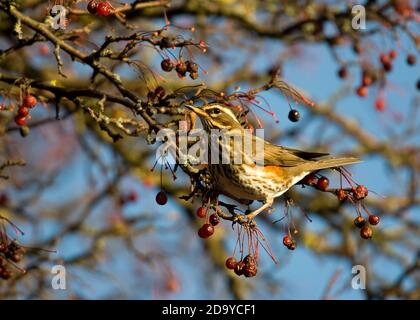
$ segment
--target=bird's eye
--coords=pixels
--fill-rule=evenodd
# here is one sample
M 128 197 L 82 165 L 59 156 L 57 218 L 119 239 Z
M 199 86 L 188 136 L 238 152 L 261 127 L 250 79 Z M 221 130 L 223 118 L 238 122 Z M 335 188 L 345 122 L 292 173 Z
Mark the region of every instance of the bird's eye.
M 216 108 L 217 109 L 213 109 L 212 113 L 215 114 L 220 114 L 221 112 L 221 110 Z

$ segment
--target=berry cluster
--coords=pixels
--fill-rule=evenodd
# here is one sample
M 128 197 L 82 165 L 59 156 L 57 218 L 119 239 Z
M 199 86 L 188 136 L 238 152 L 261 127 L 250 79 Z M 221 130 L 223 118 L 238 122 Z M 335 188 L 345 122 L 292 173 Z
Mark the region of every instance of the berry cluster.
M 18 108 L 17 114 L 14 119 L 15 123 L 19 126 L 24 126 L 26 125 L 27 117 L 29 114 L 29 110 L 35 107 L 37 103 L 37 99 L 34 96 L 30 95 L 26 95 L 23 100 L 23 101 L 22 105 Z
M 219 215 L 218 217 L 217 213 L 213 213 L 208 217 L 207 222 L 200 227 L 198 231 L 198 234 L 200 238 L 206 239 L 213 235 L 215 230 L 215 226 L 219 224 L 220 222 Z M 197 209 L 196 215 L 200 218 L 205 218 L 207 215 L 208 210 L 204 207 L 201 207 Z
M 12 275 L 12 271 L 10 270 L 9 265 L 12 265 L 16 267 L 13 263 L 18 263 L 22 260 L 24 251 L 22 247 L 14 240 L 8 243 L 5 239 L 0 242 L 0 278 L 6 280 L 10 279 Z
M 112 8 L 112 7 L 109 2 L 105 1 L 101 1 L 99 2 L 95 0 L 90 0 L 87 6 L 87 10 L 92 14 L 96 14 L 100 16 L 108 16 L 111 14 Z
M 258 269 L 258 261 L 257 257 L 254 256 L 250 254 L 249 254 L 239 261 L 237 261 L 234 257 L 230 257 L 226 260 L 225 264 L 228 269 L 233 270 L 234 270 L 235 274 L 239 276 L 243 275 L 246 277 L 253 277 L 257 275 Z
M 170 58 L 166 58 L 161 61 L 161 66 L 162 70 L 166 72 L 170 72 L 174 69 L 179 77 L 182 79 L 185 78 L 186 74 L 189 73 L 190 78 L 194 80 L 198 78 L 199 76 L 198 70 L 199 68 L 198 64 L 192 61 L 188 60 L 184 62 L 182 59 L 177 60 L 179 61 L 173 62 Z

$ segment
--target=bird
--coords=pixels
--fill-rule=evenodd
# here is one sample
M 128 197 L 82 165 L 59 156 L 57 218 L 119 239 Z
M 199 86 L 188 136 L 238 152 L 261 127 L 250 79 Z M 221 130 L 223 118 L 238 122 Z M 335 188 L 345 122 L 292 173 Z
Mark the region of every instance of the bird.
M 210 148 L 210 152 L 218 151 L 220 160 L 220 154 L 229 149 L 230 161 L 212 161 L 207 165 L 215 190 L 219 193 L 227 196 L 241 203 L 249 203 L 255 200 L 262 202 L 260 207 L 246 215 L 248 221 L 252 221 L 258 214 L 272 207 L 275 199 L 279 197 L 310 173 L 329 168 L 335 168 L 360 162 L 360 159 L 353 157 L 328 157 L 329 153 L 309 152 L 273 144 L 251 133 L 252 139 L 252 145 L 251 152 L 245 152 L 244 143 L 238 148 L 232 147 L 233 139 L 215 139 L 219 150 Z M 195 113 L 201 121 L 204 130 L 209 134 L 213 133 L 217 130 L 221 130 L 227 137 L 245 136 L 247 132 L 231 108 L 216 102 L 202 106 L 186 105 L 186 108 Z M 242 161 L 238 163 L 232 160 L 239 151 Z

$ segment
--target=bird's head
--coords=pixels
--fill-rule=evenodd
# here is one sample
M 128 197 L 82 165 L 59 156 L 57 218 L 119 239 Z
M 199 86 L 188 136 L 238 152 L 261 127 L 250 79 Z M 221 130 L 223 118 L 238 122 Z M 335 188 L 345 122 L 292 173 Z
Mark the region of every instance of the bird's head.
M 190 105 L 186 105 L 186 107 L 196 113 L 200 118 L 203 125 L 207 130 L 214 129 L 223 129 L 230 130 L 235 128 L 239 128 L 242 126 L 233 112 L 230 108 L 217 103 L 212 104 L 206 105 L 203 107 L 197 107 Z

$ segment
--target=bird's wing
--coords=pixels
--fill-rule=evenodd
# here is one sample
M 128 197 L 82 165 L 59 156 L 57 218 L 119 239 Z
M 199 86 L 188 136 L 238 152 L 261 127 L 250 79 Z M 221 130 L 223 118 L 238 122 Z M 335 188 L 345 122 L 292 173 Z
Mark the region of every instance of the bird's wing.
M 256 153 L 254 159 L 257 163 L 261 161 L 263 156 L 264 162 L 264 166 L 273 166 L 292 167 L 300 165 L 305 163 L 316 158 L 328 155 L 328 153 L 308 152 L 296 149 L 287 148 L 275 145 L 268 142 L 264 140 L 264 153 Z M 257 138 L 257 140 L 261 138 Z

